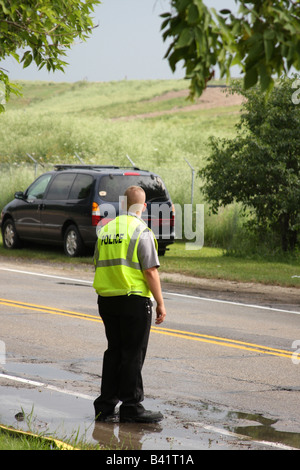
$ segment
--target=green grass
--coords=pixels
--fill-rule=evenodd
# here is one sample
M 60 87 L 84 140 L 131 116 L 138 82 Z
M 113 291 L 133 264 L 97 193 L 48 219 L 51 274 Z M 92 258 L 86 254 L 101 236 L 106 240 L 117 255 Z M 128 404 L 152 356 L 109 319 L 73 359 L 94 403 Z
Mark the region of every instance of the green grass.
M 41 433 L 35 423 L 35 418 L 33 415 L 33 408 L 30 413 L 27 414 L 22 410 L 21 414 L 23 415 L 21 420 L 25 423 L 24 429 L 20 429 L 15 427 L 4 425 L 0 423 L 0 450 L 80 450 L 99 450 L 99 445 L 91 444 L 85 441 L 85 438 L 79 436 L 79 429 L 71 433 L 70 437 L 62 439 L 46 431 Z
M 300 278 L 292 278 L 296 275 L 300 276 L 300 266 L 299 259 L 286 260 L 279 256 L 273 258 L 266 259 L 266 257 L 253 256 L 251 257 L 228 255 L 222 249 L 216 248 L 204 247 L 200 250 L 185 250 L 185 244 L 181 242 L 176 242 L 161 260 L 161 270 L 168 273 L 177 272 L 183 274 L 201 278 L 214 279 L 222 279 L 241 282 L 255 282 L 270 285 L 277 285 L 295 287 L 300 287 Z
M 12 435 L 4 431 L 0 430 L 0 450 L 58 450 L 51 442 L 45 441 L 41 439 L 30 436 L 24 436 Z
M 74 161 L 75 151 L 88 163 L 128 164 L 126 153 L 134 160 L 137 165 L 151 170 L 166 169 L 171 165 L 189 176 L 190 170 L 183 158 L 187 158 L 196 168 L 200 168 L 207 153 L 207 140 L 212 135 L 223 137 L 234 134 L 238 107 L 169 114 L 147 119 L 127 120 L 114 120 L 118 118 L 156 111 L 164 111 L 190 104 L 183 98 L 152 101 L 156 96 L 165 96 L 167 92 L 187 89 L 187 83 L 183 80 L 158 81 L 129 81 L 102 83 L 55 84 L 44 82 L 23 82 L 23 98 L 13 98 L 7 106 L 7 111 L 0 116 L 0 161 L 14 162 L 27 161 L 26 151 L 44 163 L 67 162 Z
M 211 135 L 223 137 L 235 134 L 235 127 L 238 117 L 239 107 L 205 109 L 200 111 L 180 112 L 141 119 L 123 119 L 132 115 L 158 111 L 166 111 L 189 104 L 184 98 L 177 98 L 153 101 L 154 97 L 164 97 L 169 91 L 179 91 L 187 88 L 187 83 L 183 80 L 127 81 L 104 83 L 79 82 L 74 84 L 67 83 L 35 82 L 22 82 L 23 98 L 14 98 L 8 103 L 6 112 L 0 115 L 0 164 L 18 165 L 31 162 L 26 153 L 31 154 L 35 159 L 43 164 L 68 163 L 79 163 L 75 156 L 76 152 L 88 164 L 101 164 L 129 165 L 127 153 L 138 167 L 159 173 L 165 179 L 174 202 L 181 202 L 191 184 L 191 171 L 185 160 L 186 159 L 193 165 L 196 171 L 203 166 L 208 151 L 207 142 Z M 195 189 L 195 203 L 201 199 L 200 182 L 196 180 Z M 40 173 L 44 169 L 39 167 Z
M 300 267 L 299 258 L 286 259 L 279 255 L 270 257 L 254 255 L 252 257 L 238 256 L 227 254 L 223 249 L 204 246 L 201 250 L 185 250 L 185 242 L 177 241 L 170 246 L 164 257 L 160 257 L 161 271 L 165 273 L 178 273 L 198 278 L 213 279 L 220 279 L 241 282 L 254 282 L 269 285 L 279 285 L 289 287 L 300 287 L 300 277 L 291 277 L 300 275 Z M 69 258 L 64 255 L 63 250 L 57 247 L 42 246 L 31 244 L 24 248 L 11 251 L 4 248 L 0 236 L 0 256 L 7 260 L 30 261 L 36 261 L 48 263 L 60 263 L 65 264 L 66 268 L 79 267 L 83 270 L 93 272 L 92 254 L 78 258 Z
M 11 250 L 5 249 L 3 246 L 2 237 L 0 233 L 0 256 L 8 260 L 27 261 L 35 261 L 49 263 L 61 263 L 66 264 L 66 266 L 78 265 L 79 264 L 88 266 L 92 266 L 93 250 L 85 256 L 80 257 L 76 258 L 69 258 L 64 254 L 63 247 L 46 245 L 41 245 L 32 243 L 28 243 L 22 248 Z
M 36 434 L 30 431 L 26 432 L 10 427 L 0 425 L 0 450 L 12 450 L 27 451 L 25 450 L 36 451 L 83 450 L 100 450 L 100 445 L 90 444 L 81 439 L 81 441 L 75 438 L 74 442 L 70 438 L 70 443 L 62 441 L 54 437 L 46 436 L 42 434 Z

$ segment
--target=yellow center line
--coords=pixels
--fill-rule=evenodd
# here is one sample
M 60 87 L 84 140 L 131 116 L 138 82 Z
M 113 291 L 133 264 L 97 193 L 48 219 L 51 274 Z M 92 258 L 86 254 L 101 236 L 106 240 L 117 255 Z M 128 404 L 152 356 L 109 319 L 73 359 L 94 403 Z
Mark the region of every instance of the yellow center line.
M 261 348 L 265 350 L 266 349 L 269 351 L 287 354 L 289 354 L 289 358 L 292 354 L 292 353 L 288 351 L 264 346 L 253 343 L 244 342 L 239 340 L 235 340 L 227 338 L 225 338 L 209 335 L 202 334 L 191 332 L 182 332 L 181 330 L 162 328 L 159 329 L 162 330 L 166 332 L 170 332 L 174 333 L 175 332 L 192 336 L 194 338 L 188 338 L 197 340 L 197 338 L 203 338 L 203 342 L 205 338 L 213 339 L 219 341 L 224 341 L 227 343 L 229 343 L 247 346 L 252 347 Z M 152 328 L 156 328 L 158 327 L 154 327 Z
M 152 332 L 188 340 L 203 342 L 222 346 L 265 354 L 279 357 L 292 358 L 293 352 L 285 350 L 268 347 L 261 345 L 226 338 L 179 330 L 152 326 Z M 28 303 L 0 298 L 0 305 L 2 305 L 34 311 L 38 311 L 62 316 L 75 317 L 89 321 L 102 322 L 101 318 L 96 316 L 72 311 Z

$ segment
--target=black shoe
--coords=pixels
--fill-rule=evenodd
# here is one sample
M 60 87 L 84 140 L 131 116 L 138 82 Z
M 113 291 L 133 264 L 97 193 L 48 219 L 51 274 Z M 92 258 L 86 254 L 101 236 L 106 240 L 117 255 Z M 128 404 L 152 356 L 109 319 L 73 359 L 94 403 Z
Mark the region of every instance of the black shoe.
M 99 422 L 103 422 L 107 421 L 115 416 L 115 412 L 114 410 L 110 412 L 101 412 L 101 411 L 97 413 L 96 412 L 95 421 Z
M 132 422 L 143 423 L 155 423 L 160 421 L 163 419 L 163 415 L 159 412 L 155 412 L 143 409 L 142 410 L 138 410 L 137 409 L 135 413 L 124 413 L 120 412 L 120 422 L 129 422 L 134 423 Z

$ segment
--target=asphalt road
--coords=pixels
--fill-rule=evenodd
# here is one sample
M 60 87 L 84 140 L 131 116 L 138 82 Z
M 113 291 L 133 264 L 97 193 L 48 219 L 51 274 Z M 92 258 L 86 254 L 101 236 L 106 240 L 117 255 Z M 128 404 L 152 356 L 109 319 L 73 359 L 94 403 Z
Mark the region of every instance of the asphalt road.
M 167 320 L 159 328 L 153 323 L 148 352 L 143 371 L 146 408 L 161 410 L 166 418 L 158 425 L 120 425 L 116 419 L 109 423 L 94 425 L 92 400 L 98 395 L 101 375 L 102 355 L 106 347 L 104 329 L 97 312 L 96 297 L 92 287 L 93 270 L 68 269 L 50 265 L 34 264 L 25 266 L 15 262 L 2 262 L 0 266 L 0 423 L 27 428 L 28 419 L 22 422 L 16 420 L 15 415 L 22 410 L 31 416 L 31 426 L 37 427 L 39 431 L 56 432 L 60 438 L 81 429 L 79 434 L 89 441 L 122 448 L 149 450 L 170 449 L 192 450 L 197 449 L 269 449 L 300 448 L 300 368 L 297 351 L 300 347 L 300 305 L 258 305 L 222 298 L 222 291 L 218 295 L 204 296 L 200 289 L 194 291 L 163 284 L 167 313 Z

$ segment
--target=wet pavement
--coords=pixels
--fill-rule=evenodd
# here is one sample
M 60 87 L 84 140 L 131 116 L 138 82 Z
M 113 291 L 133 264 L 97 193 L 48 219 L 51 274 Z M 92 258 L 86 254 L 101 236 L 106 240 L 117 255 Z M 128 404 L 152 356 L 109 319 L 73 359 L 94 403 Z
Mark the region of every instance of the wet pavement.
M 71 272 L 67 282 L 61 283 L 62 277 L 41 275 L 20 271 L 10 273 L 6 271 L 1 280 L 3 293 L 1 317 L 0 362 L 0 423 L 67 441 L 73 439 L 98 445 L 103 449 L 145 451 L 183 452 L 199 450 L 267 450 L 300 449 L 300 414 L 298 405 L 299 377 L 297 367 L 291 360 L 289 348 L 299 331 L 299 312 L 293 307 L 285 311 L 230 302 L 168 292 L 165 297 L 171 315 L 164 332 L 154 329 L 145 366 L 145 408 L 161 411 L 165 419 L 159 424 L 120 424 L 117 417 L 109 423 L 94 423 L 93 401 L 99 390 L 102 353 L 106 346 L 106 339 L 95 308 L 96 303 L 84 281 L 74 283 L 76 276 Z M 256 348 L 247 349 L 246 344 Z M 217 342 L 215 338 L 227 340 Z
M 103 423 L 94 423 L 93 401 L 95 397 L 67 389 L 60 389 L 46 383 L 22 378 L 16 382 L 17 376 L 9 372 L 18 370 L 18 364 L 11 364 L 5 372 L 0 370 L 0 392 L 1 396 L 0 411 L 0 424 L 57 438 L 66 441 L 84 442 L 97 445 L 106 450 L 186 451 L 207 450 L 291 450 L 300 448 L 300 435 L 296 433 L 286 433 L 277 431 L 273 426 L 276 422 L 259 415 L 252 415 L 201 402 L 183 402 L 178 407 L 178 401 L 174 402 L 151 398 L 145 398 L 144 406 L 149 409 L 161 411 L 164 415 L 164 421 L 154 424 L 119 423 L 117 414 L 111 421 Z M 59 371 L 66 380 L 71 379 L 67 372 Z M 39 370 L 38 364 L 34 364 L 35 371 Z M 41 367 L 45 373 L 45 368 Z

